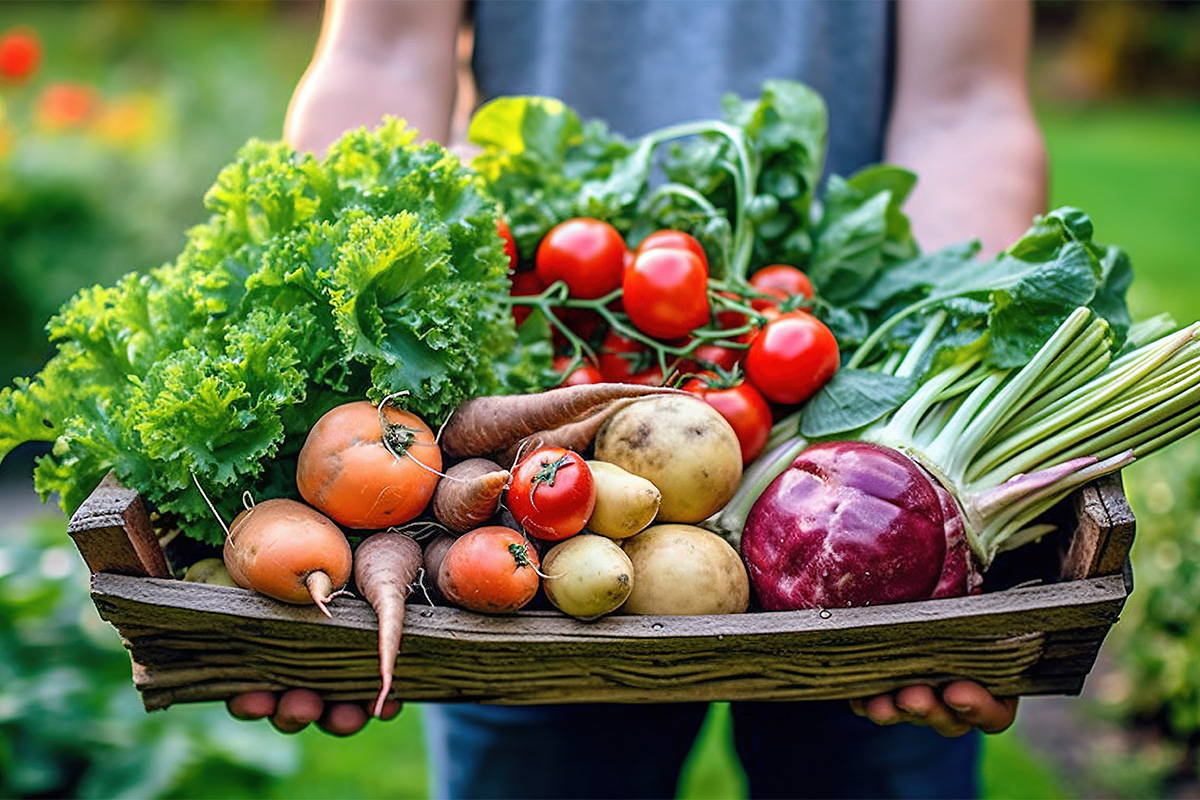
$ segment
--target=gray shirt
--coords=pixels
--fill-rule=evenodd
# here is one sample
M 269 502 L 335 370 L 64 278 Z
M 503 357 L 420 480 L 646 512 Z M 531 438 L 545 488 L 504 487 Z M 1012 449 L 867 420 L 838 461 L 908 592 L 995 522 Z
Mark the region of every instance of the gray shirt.
M 558 97 L 586 119 L 605 119 L 612 129 L 631 138 L 671 123 L 721 116 L 720 97 L 729 92 L 754 99 L 767 78 L 791 78 L 805 82 L 821 93 L 829 107 L 830 130 L 827 171 L 844 175 L 881 158 L 892 81 L 893 11 L 887 0 L 478 0 L 474 4 L 476 32 L 474 67 L 482 99 L 509 94 L 535 94 Z

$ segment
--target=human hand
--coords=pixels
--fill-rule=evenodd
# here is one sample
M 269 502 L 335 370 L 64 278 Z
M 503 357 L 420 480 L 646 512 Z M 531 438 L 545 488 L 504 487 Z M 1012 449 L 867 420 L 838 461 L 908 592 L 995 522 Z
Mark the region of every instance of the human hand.
M 1017 697 L 997 697 L 978 684 L 970 681 L 956 681 L 946 686 L 939 692 L 930 686 L 918 685 L 907 686 L 895 692 L 868 698 L 850 701 L 852 711 L 880 725 L 889 725 L 906 722 L 927 726 L 947 737 L 960 737 L 975 728 L 987 733 L 998 733 L 1008 728 L 1014 721 L 1018 703 Z
M 361 730 L 369 720 L 369 705 L 354 703 L 331 703 L 326 705 L 318 693 L 305 689 L 291 689 L 278 696 L 270 691 L 257 691 L 238 694 L 227 701 L 228 713 L 239 719 L 251 720 L 269 718 L 277 729 L 285 733 L 296 733 L 315 721 L 321 729 L 335 736 L 349 736 Z M 390 700 L 384 703 L 380 719 L 390 720 L 400 712 L 401 705 L 398 701 Z

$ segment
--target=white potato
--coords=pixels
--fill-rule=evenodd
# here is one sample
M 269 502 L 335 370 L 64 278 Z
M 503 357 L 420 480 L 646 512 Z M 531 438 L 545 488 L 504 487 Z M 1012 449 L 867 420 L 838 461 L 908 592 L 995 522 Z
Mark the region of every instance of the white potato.
M 589 531 L 613 539 L 623 539 L 638 533 L 654 521 L 661 503 L 661 492 L 651 481 L 628 472 L 616 464 L 595 460 L 587 462 L 593 476 L 597 494 L 595 506 L 587 525 Z
M 747 610 L 749 603 L 749 578 L 741 558 L 725 540 L 711 532 L 691 525 L 664 524 L 652 526 L 622 543 L 637 579 L 633 589 L 623 608 L 625 613 L 645 615 L 695 615 L 740 613 Z
M 554 606 L 568 615 L 585 620 L 595 619 L 619 608 L 626 600 L 634 585 L 634 572 L 632 563 L 620 546 L 610 539 L 599 535 L 582 533 L 560 542 L 552 547 L 542 561 L 543 585 L 546 596 Z
M 742 476 L 741 449 L 735 432 L 722 415 L 698 397 L 682 394 L 657 396 L 639 400 L 618 412 L 602 426 L 595 440 L 595 460 L 612 463 L 653 483 L 662 494 L 657 521 L 691 523 L 703 521 L 722 508 L 736 492 Z

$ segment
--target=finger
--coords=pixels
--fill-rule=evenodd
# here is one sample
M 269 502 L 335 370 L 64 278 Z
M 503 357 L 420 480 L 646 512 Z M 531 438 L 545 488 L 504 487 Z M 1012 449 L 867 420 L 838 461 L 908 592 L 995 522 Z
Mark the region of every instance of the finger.
M 863 703 L 864 715 L 873 722 L 879 725 L 891 725 L 904 721 L 904 715 L 896 706 L 891 695 L 885 694 L 866 699 Z
M 969 681 L 957 681 L 945 687 L 942 693 L 943 702 L 961 719 L 986 733 L 998 733 L 1010 727 L 1015 719 L 1019 699 L 1015 697 L 996 697 L 979 684 Z
M 261 719 L 270 716 L 275 713 L 277 702 L 274 693 L 267 691 L 255 691 L 240 694 L 228 699 L 226 703 L 229 713 L 236 718 L 247 720 Z
M 897 693 L 895 702 L 898 708 L 909 716 L 910 721 L 930 728 L 945 737 L 959 737 L 971 730 L 971 724 L 960 718 L 951 708 L 946 705 L 931 687 L 922 685 L 905 687 Z
M 311 690 L 301 689 L 294 689 L 286 692 L 280 697 L 277 710 L 271 720 L 276 728 L 285 733 L 295 733 L 321 718 L 324 710 L 324 704 L 320 696 Z
M 321 729 L 335 736 L 349 736 L 361 730 L 366 724 L 369 718 L 367 710 L 361 704 L 349 703 L 331 703 L 327 707 L 319 722 Z
M 403 707 L 401 701 L 389 700 L 384 703 L 378 719 L 385 721 L 393 719 L 399 714 Z

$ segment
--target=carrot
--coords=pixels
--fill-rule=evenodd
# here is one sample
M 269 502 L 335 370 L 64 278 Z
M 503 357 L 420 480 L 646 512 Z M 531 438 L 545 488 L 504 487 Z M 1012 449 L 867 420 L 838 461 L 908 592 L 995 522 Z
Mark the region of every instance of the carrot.
M 435 518 L 445 526 L 460 534 L 480 526 L 495 514 L 504 490 L 510 478 L 510 473 L 494 462 L 483 458 L 472 458 L 454 465 L 447 469 L 435 489 L 431 505 Z
M 444 454 L 453 457 L 486 456 L 505 451 L 526 437 L 587 418 L 610 402 L 623 398 L 680 392 L 669 387 L 616 383 L 602 383 L 559 387 L 535 394 L 491 396 L 472 399 L 457 407 L 443 427 L 439 440 Z
M 342 590 L 351 575 L 352 557 L 349 542 L 335 523 L 317 511 L 299 502 L 287 499 L 268 499 L 239 514 L 231 526 L 223 549 L 223 560 L 233 580 L 239 585 L 281 601 L 296 604 L 315 603 L 327 617 L 332 617 L 326 604 Z
M 354 577 L 359 590 L 376 613 L 378 620 L 378 645 L 382 686 L 373 709 L 373 714 L 379 717 L 392 686 L 395 663 L 400 651 L 406 600 L 411 592 L 423 562 L 420 544 L 405 534 L 385 531 L 370 536 L 359 545 L 354 555 Z

